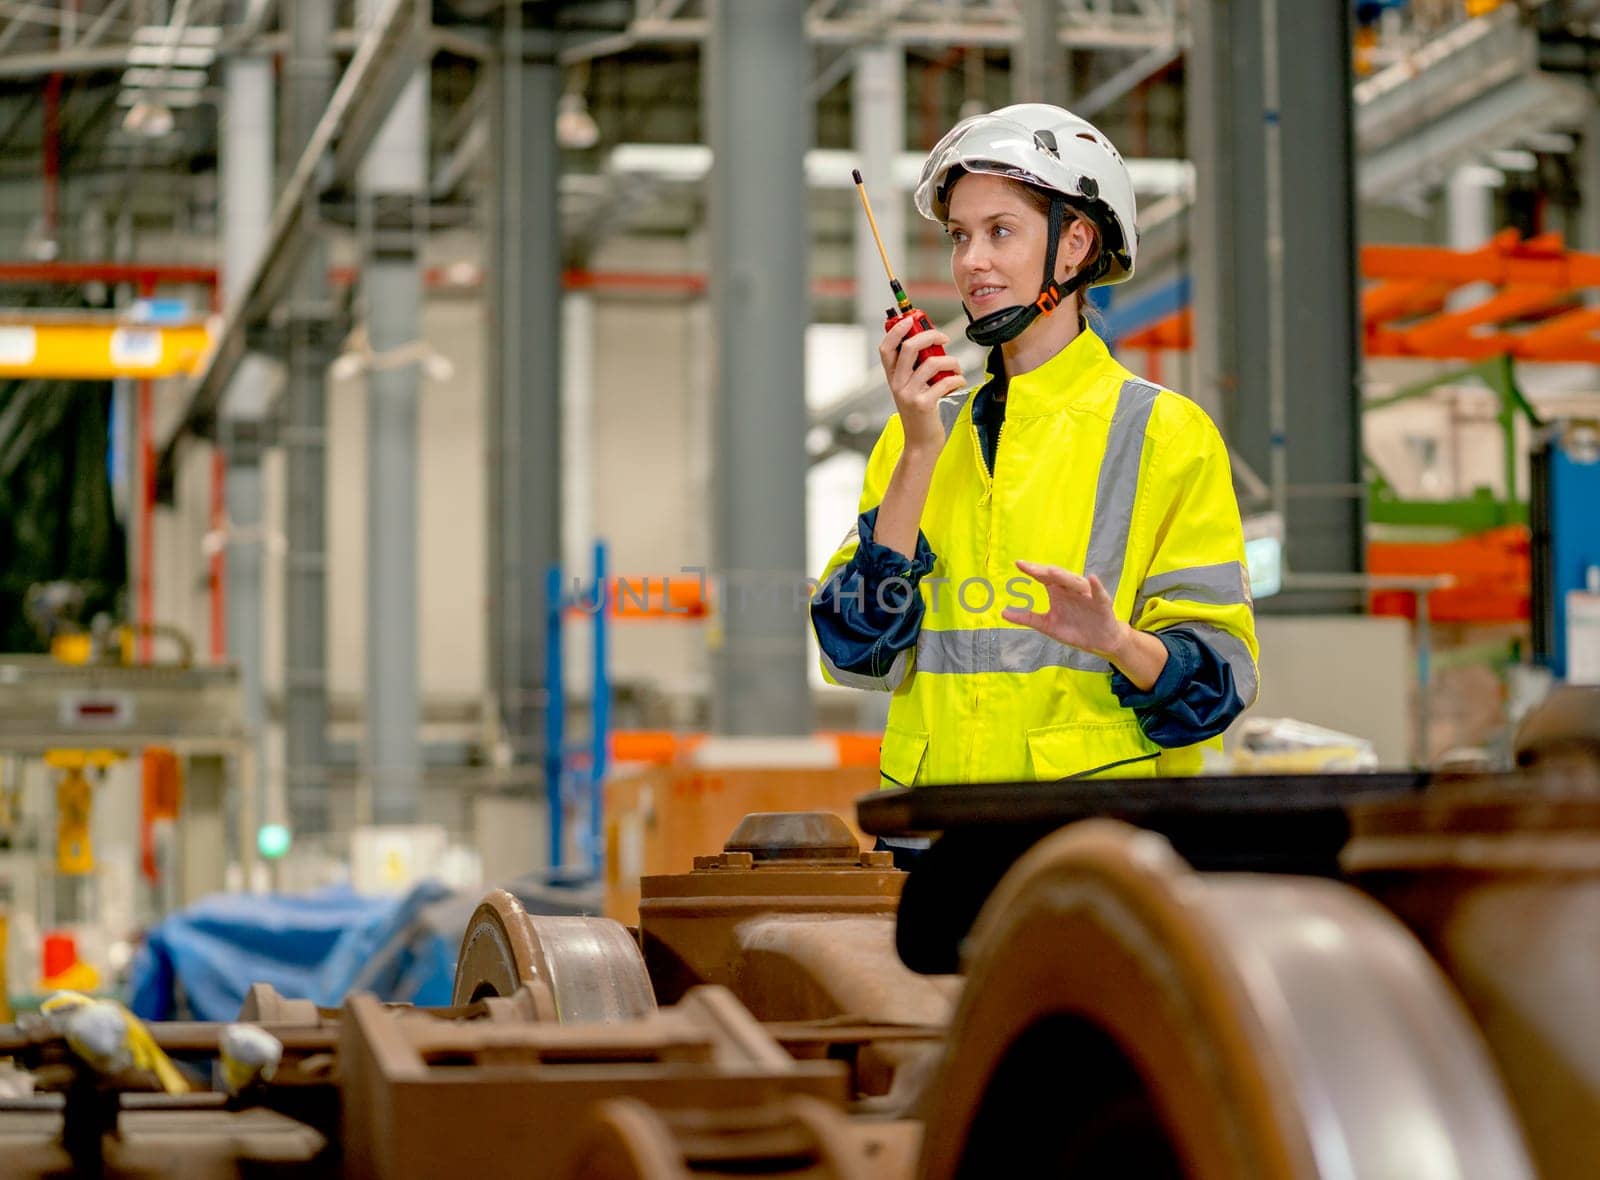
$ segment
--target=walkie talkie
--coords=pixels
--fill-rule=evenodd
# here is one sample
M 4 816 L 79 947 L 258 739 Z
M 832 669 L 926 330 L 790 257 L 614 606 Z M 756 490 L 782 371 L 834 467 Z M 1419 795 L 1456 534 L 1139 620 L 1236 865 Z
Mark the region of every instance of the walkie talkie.
M 853 178 L 891 287 L 897 306 L 886 310 L 885 331 L 891 330 L 903 320 L 910 318 L 914 326 L 913 334 L 934 329 L 934 325 L 924 312 L 915 308 L 893 272 L 872 213 L 861 172 L 853 169 Z M 943 348 L 936 344 L 919 351 L 915 364 L 919 366 L 928 358 L 947 355 Z

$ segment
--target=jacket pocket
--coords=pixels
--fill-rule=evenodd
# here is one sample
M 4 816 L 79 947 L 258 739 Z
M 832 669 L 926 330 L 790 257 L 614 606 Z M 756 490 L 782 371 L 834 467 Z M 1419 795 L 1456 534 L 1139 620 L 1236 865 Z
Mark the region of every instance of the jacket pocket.
M 1156 777 L 1160 747 L 1145 737 L 1135 720 L 1109 722 L 1075 723 L 1032 729 L 1027 732 L 1027 741 L 1035 779 L 1049 781 L 1079 777 Z
M 929 738 L 926 732 L 905 730 L 890 726 L 885 729 L 880 750 L 880 789 L 914 786 L 919 773 Z

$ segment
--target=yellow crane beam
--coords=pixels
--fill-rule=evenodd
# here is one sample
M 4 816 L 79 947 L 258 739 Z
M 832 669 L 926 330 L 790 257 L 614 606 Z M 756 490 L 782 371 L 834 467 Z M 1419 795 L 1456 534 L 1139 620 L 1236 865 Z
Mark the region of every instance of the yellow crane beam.
M 0 317 L 0 377 L 99 380 L 118 378 L 156 378 L 199 373 L 211 347 L 211 336 L 204 322 L 153 325 L 90 319 Z

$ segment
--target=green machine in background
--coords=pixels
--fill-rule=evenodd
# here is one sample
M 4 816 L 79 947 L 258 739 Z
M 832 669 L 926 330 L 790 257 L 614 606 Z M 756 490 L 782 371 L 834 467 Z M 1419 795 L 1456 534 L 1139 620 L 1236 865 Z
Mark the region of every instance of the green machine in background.
M 1478 380 L 1498 396 L 1499 406 L 1497 419 L 1501 428 L 1505 494 L 1497 497 L 1490 488 L 1478 487 L 1469 497 L 1438 500 L 1417 500 L 1401 498 L 1369 457 L 1368 461 L 1368 522 L 1380 525 L 1448 528 L 1464 536 L 1503 526 L 1529 523 L 1528 505 L 1516 496 L 1519 453 L 1516 437 L 1516 420 L 1519 414 L 1536 430 L 1546 425 L 1516 384 L 1513 359 L 1502 355 L 1410 385 L 1391 394 L 1363 402 L 1363 414 L 1426 396 L 1438 388 Z

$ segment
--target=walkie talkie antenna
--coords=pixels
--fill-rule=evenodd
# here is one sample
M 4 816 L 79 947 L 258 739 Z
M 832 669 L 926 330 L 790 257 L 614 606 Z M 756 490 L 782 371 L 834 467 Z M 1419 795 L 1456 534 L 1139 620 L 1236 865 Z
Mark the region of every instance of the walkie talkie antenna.
M 852 169 L 852 175 L 875 242 L 878 249 L 898 307 L 903 312 L 911 307 L 911 301 L 894 274 L 872 212 L 861 171 Z

